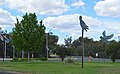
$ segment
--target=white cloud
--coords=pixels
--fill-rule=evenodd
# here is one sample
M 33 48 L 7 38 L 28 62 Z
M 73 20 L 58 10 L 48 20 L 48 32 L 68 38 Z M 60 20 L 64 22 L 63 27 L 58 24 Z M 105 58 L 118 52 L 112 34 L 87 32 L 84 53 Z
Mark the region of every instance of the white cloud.
M 95 6 L 94 7 L 96 14 L 100 16 L 109 16 L 116 17 L 120 17 L 120 8 L 119 10 L 120 6 L 120 0 L 105 0 L 97 2 Z
M 74 14 L 72 15 L 64 15 L 56 17 L 49 17 L 44 19 L 43 21 L 45 26 L 50 27 L 55 27 L 55 29 L 60 31 L 64 33 L 65 31 L 65 33 L 69 33 L 69 36 L 73 36 L 73 39 L 75 39 L 81 36 L 81 27 L 79 23 L 79 14 Z M 114 34 L 114 39 L 117 39 L 118 35 L 119 34 L 120 34 L 119 30 L 120 32 L 119 26 L 120 28 L 120 22 L 106 21 L 108 20 L 104 21 L 93 17 L 83 15 L 83 19 L 85 22 L 89 27 L 89 28 L 88 32 L 85 32 L 84 37 L 86 37 L 86 36 L 90 38 L 92 38 L 96 40 L 100 40 L 100 36 L 101 36 L 103 31 L 106 30 L 106 31 L 108 35 L 112 33 Z M 65 41 L 63 39 L 59 39 L 64 41 L 60 41 L 60 43 Z
M 0 0 L 0 5 L 3 5 L 4 4 L 4 0 Z
M 79 37 L 80 35 L 81 37 L 81 27 L 79 23 L 80 21 L 79 20 L 79 16 L 81 15 L 77 14 L 72 14 L 74 15 L 64 15 L 57 17 L 49 17 L 44 19 L 43 21 L 45 25 L 45 26 L 50 27 L 55 27 L 55 29 L 60 31 L 64 33 L 65 32 L 69 33 L 71 37 L 72 35 L 74 38 L 74 39 Z M 105 28 L 102 22 L 101 22 L 95 18 L 87 16 L 83 16 L 83 19 L 89 27 L 90 31 L 89 29 L 87 33 L 85 33 L 85 36 L 87 36 L 91 38 L 93 38 L 97 35 L 95 34 L 100 35 L 102 30 L 100 30 Z
M 66 28 L 70 29 L 71 27 L 71 29 L 76 28 L 79 26 L 79 22 L 76 21 L 79 21 L 78 16 L 80 15 L 76 14 L 73 14 L 75 15 L 64 15 L 57 17 L 49 17 L 43 20 L 45 25 L 46 25 L 50 27 L 51 27 L 51 26 L 56 28 L 57 29 L 62 30 L 60 31 L 65 31 Z
M 71 4 L 71 6 L 75 6 L 78 7 L 80 6 L 84 7 L 85 3 L 81 0 L 80 0 L 76 2 Z
M 10 14 L 12 13 L 7 12 L 9 11 L 3 10 L 1 7 L 0 10 L 0 28 L 1 26 L 4 30 L 6 27 L 13 26 L 14 26 L 15 21 L 15 17 Z
M 17 10 L 24 13 L 29 12 L 35 13 L 34 12 L 41 15 L 56 15 L 64 13 L 66 10 L 67 12 L 68 7 L 65 3 L 65 1 L 63 0 L 5 0 L 5 2 L 8 6 L 8 7 L 12 9 Z

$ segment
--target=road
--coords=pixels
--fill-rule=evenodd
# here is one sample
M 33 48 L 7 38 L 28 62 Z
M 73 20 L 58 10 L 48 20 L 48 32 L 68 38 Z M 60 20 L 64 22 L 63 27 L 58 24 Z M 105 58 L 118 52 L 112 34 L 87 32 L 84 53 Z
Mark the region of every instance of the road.
M 32 73 L 27 73 L 15 72 L 6 72 L 0 71 L 0 74 L 30 74 Z
M 14 73 L 10 73 L 4 72 L 0 72 L 0 74 L 16 74 Z

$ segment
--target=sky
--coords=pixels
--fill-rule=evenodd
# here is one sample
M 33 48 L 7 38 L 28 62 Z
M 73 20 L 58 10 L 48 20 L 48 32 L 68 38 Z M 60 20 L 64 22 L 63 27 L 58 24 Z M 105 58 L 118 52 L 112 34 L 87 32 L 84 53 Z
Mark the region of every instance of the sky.
M 0 0 L 0 28 L 1 26 L 3 30 L 7 30 L 8 32 L 12 32 L 12 30 L 14 27 L 14 23 L 16 23 L 16 19 L 17 17 L 20 21 L 25 13 L 36 13 L 38 21 L 43 20 L 43 22 L 46 28 L 46 32 L 54 32 L 52 33 L 58 36 L 59 36 L 59 44 L 64 44 L 64 38 L 68 38 L 68 37 L 72 36 L 73 41 L 74 40 L 81 36 L 81 28 L 79 18 L 80 14 L 82 17 L 84 22 L 89 26 L 89 30 L 86 32 L 84 32 L 84 37 L 92 38 L 95 40 L 100 40 L 100 36 L 102 36 L 102 32 L 105 30 L 107 34 L 107 35 L 114 34 L 114 37 L 111 39 L 119 40 L 118 37 L 119 35 L 120 37 L 120 0 Z

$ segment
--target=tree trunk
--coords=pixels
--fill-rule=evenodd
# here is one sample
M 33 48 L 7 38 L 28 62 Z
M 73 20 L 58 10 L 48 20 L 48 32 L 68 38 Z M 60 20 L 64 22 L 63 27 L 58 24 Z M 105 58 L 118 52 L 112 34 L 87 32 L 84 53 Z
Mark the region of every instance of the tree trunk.
M 61 60 L 64 61 L 64 57 L 61 57 Z
M 24 50 L 22 50 L 22 60 L 24 57 Z
M 15 48 L 13 44 L 13 58 L 15 58 Z
M 30 50 L 28 50 L 28 63 L 30 63 Z
M 62 61 L 64 61 L 64 58 L 62 58 Z
M 113 58 L 112 57 L 112 61 L 114 64 L 116 60 Z

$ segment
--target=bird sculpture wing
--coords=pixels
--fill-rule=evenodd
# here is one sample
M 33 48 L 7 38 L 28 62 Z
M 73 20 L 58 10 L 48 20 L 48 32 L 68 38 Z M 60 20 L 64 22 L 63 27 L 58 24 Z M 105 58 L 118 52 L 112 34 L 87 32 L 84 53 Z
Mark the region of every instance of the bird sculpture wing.
M 107 43 L 108 41 L 108 40 L 101 36 L 102 37 L 100 37 L 103 42 Z
M 0 33 L 0 39 L 3 41 L 4 40 L 2 35 Z
M 82 29 L 87 31 L 88 27 L 82 19 L 82 16 L 79 17 L 81 28 L 82 26 Z
M 102 34 L 104 38 L 105 36 L 106 38 L 106 32 L 104 30 Z
M 115 34 L 110 34 L 112 35 L 106 36 L 106 39 L 111 39 L 114 35 Z
M 4 41 L 7 43 L 11 42 L 10 41 L 6 36 L 2 36 L 4 37 Z
M 100 38 L 102 41 L 106 41 L 105 40 L 101 35 Z
M 87 33 L 87 31 L 88 27 L 82 19 L 80 22 L 80 24 L 83 30 L 84 29 L 85 29 Z
M 88 27 L 82 19 L 81 21 L 81 26 L 85 29 L 89 28 Z

